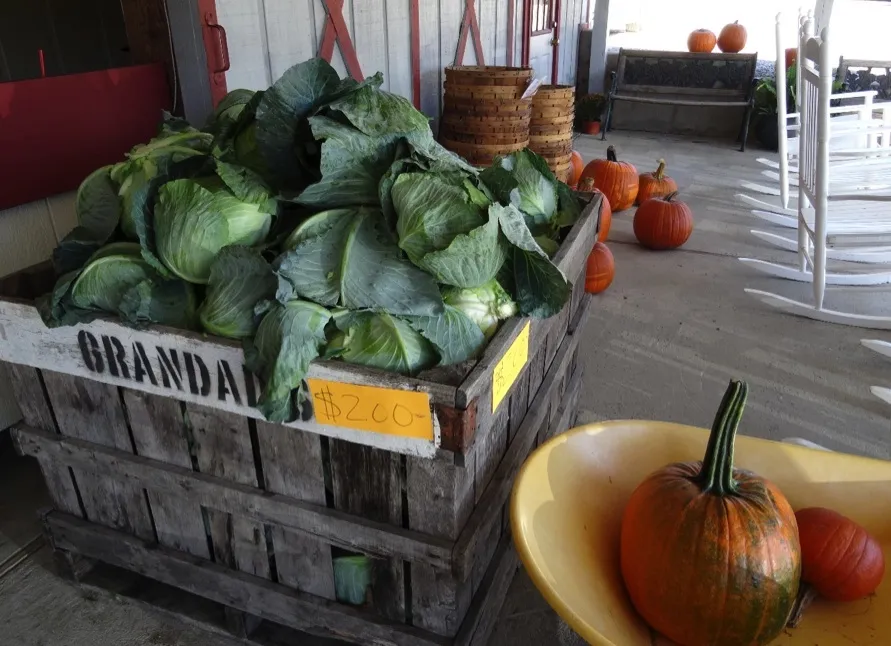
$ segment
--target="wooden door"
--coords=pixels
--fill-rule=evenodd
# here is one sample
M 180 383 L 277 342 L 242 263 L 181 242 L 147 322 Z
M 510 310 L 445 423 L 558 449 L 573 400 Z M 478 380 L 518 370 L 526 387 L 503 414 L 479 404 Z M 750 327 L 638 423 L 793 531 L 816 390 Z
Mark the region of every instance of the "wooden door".
M 197 0 L 200 21 L 206 55 L 212 102 L 215 107 L 227 93 L 226 74 L 230 66 L 227 36 L 224 26 L 219 23 L 215 0 Z
M 535 77 L 548 80 L 555 85 L 558 81 L 558 62 L 560 7 L 560 0 L 524 0 L 524 8 L 525 48 L 523 64 L 533 68 Z

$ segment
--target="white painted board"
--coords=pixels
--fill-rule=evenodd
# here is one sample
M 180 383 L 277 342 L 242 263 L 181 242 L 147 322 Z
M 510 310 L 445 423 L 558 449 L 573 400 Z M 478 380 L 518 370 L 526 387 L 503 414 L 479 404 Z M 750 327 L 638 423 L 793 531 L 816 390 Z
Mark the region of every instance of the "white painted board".
M 25 303 L 0 300 L 0 360 L 68 374 L 210 407 L 257 419 L 263 419 L 262 415 L 253 405 L 260 390 L 256 378 L 245 368 L 242 349 L 237 343 L 163 328 L 136 330 L 109 320 L 98 320 L 89 324 L 49 329 L 45 326 L 35 308 Z M 432 412 L 430 395 L 423 392 L 429 414 L 433 441 L 405 437 L 397 434 L 400 430 L 395 424 L 389 425 L 387 434 L 378 433 L 319 423 L 312 407 L 306 407 L 305 419 L 286 425 L 302 430 L 400 453 L 433 458 L 441 440 L 438 420 Z M 307 378 L 369 386 L 367 377 L 321 362 L 312 364 Z M 381 387 L 398 389 L 399 376 L 394 375 L 391 383 L 380 383 Z M 384 421 L 388 411 L 380 410 L 374 415 Z

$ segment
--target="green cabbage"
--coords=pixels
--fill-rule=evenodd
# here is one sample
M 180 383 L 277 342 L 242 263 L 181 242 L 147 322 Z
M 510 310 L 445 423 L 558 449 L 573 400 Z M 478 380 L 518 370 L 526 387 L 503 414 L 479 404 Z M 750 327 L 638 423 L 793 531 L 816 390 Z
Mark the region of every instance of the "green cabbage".
M 444 292 L 443 297 L 446 304 L 461 312 L 476 324 L 487 339 L 491 338 L 497 330 L 499 321 L 514 316 L 518 313 L 517 305 L 510 296 L 496 280 L 479 287 L 470 289 L 449 289 Z
M 347 362 L 412 375 L 438 364 L 437 352 L 431 343 L 407 322 L 384 312 L 377 313 L 367 312 L 344 312 L 336 315 L 334 319 L 339 331 L 330 341 L 327 352 L 327 356 L 337 356 Z
M 260 301 L 271 299 L 275 293 L 277 282 L 272 268 L 255 250 L 241 246 L 230 246 L 222 249 L 212 265 L 205 298 L 198 311 L 202 327 L 210 333 L 229 338 L 241 339 L 254 335 L 258 322 L 255 315 L 255 308 Z
M 154 229 L 158 255 L 162 261 L 174 274 L 192 283 L 207 284 L 210 278 L 210 270 L 215 258 L 222 248 L 229 245 L 257 245 L 265 239 L 272 221 L 265 199 L 259 204 L 239 199 L 218 176 L 198 179 L 182 179 L 166 183 L 160 189 L 154 213 Z

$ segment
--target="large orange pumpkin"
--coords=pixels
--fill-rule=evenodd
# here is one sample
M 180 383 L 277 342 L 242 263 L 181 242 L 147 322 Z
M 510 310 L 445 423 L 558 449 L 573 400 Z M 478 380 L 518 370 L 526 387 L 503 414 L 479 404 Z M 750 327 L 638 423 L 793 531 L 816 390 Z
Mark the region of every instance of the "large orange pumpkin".
M 577 151 L 573 149 L 570 159 L 571 163 L 569 179 L 567 183 L 571 188 L 575 189 L 584 170 L 585 165 L 581 154 Z
M 686 646 L 764 646 L 783 631 L 798 593 L 801 568 L 801 554 L 795 516 L 789 503 L 775 485 L 751 472 L 733 468 L 734 441 L 748 392 L 745 382 L 731 381 L 713 424 L 703 462 L 671 463 L 648 476 L 632 494 L 623 514 L 620 538 L 620 562 L 623 579 L 634 607 L 652 628 L 677 643 Z
M 665 174 L 666 165 L 664 159 L 659 159 L 657 171 L 649 173 L 644 173 L 639 176 L 639 188 L 636 200 L 636 204 L 640 204 L 649 199 L 655 197 L 662 197 L 677 191 L 678 189 L 676 182 L 670 177 Z
M 624 210 L 633 206 L 638 190 L 638 175 L 637 170 L 631 163 L 618 161 L 614 146 L 609 146 L 607 150 L 607 159 L 593 159 L 586 167 L 582 174 L 582 179 L 591 176 L 594 180 L 594 186 L 602 192 L 609 201 L 612 209 L 617 212 Z
M 693 230 L 693 218 L 691 209 L 683 202 L 676 200 L 677 193 L 673 193 L 667 196 L 649 199 L 639 206 L 634 216 L 633 225 L 634 234 L 642 246 L 655 250 L 673 249 L 682 246 L 689 238 Z
M 833 601 L 852 601 L 866 597 L 877 589 L 883 578 L 885 567 L 881 545 L 860 525 L 833 510 L 817 507 L 812 507 L 796 511 L 802 555 L 802 580 L 810 584 L 824 597 Z
M 747 31 L 745 27 L 741 25 L 736 21 L 725 26 L 721 31 L 717 39 L 717 44 L 720 50 L 725 53 L 737 53 L 743 50 L 747 41 Z
M 594 187 L 594 181 L 592 177 L 586 177 L 580 183 L 579 191 L 584 192 L 589 192 L 601 195 L 602 197 L 600 217 L 600 222 L 597 240 L 606 243 L 611 225 L 612 210 L 608 199 L 603 193 Z
M 709 53 L 713 51 L 717 41 L 715 34 L 711 31 L 706 29 L 698 29 L 690 33 L 688 37 L 687 45 L 690 52 L 701 53 Z
M 586 292 L 594 294 L 601 293 L 609 287 L 613 280 L 615 273 L 615 267 L 614 258 L 608 247 L 603 242 L 596 242 L 587 260 L 586 270 L 585 287 Z

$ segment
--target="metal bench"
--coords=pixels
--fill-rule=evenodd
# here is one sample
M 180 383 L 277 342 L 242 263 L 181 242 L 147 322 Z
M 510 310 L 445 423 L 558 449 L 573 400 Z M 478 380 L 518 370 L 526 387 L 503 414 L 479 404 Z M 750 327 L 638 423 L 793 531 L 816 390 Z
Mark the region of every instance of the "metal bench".
M 605 126 L 602 131 L 602 139 L 606 139 L 606 133 L 611 127 L 613 108 L 615 101 L 696 107 L 713 107 L 746 108 L 739 134 L 740 150 L 744 151 L 753 105 L 757 54 L 697 53 L 623 49 L 619 51 L 617 68 L 611 75 L 611 88 L 608 96 Z
M 847 59 L 842 55 L 836 74 L 836 80 L 842 82 L 846 92 L 877 91 L 874 103 L 883 103 L 891 102 L 891 60 L 877 60 Z

